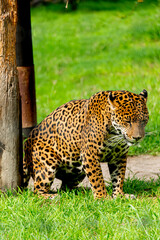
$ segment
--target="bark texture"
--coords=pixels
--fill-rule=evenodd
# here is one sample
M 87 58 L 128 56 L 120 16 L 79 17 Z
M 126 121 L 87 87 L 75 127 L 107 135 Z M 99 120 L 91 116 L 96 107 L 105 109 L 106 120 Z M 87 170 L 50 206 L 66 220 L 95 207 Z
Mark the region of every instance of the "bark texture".
M 0 187 L 3 192 L 6 189 L 17 189 L 17 186 L 21 186 L 21 170 L 20 157 L 22 152 L 21 149 L 21 128 L 20 105 L 19 88 L 18 81 L 16 65 L 16 53 L 15 49 L 16 39 L 17 9 L 16 0 L 0 0 Z

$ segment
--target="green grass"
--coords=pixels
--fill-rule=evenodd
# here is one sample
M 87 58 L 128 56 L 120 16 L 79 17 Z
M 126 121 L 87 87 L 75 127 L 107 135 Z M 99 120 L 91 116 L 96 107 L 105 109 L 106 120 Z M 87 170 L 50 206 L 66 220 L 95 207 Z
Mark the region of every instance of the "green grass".
M 148 181 L 133 179 L 129 179 L 125 182 L 124 187 L 125 192 L 133 193 L 137 196 L 137 200 L 123 199 L 119 198 L 114 200 L 108 199 L 104 201 L 100 200 L 94 200 L 90 190 L 80 190 L 60 193 L 60 198 L 53 200 L 46 200 L 38 197 L 29 191 L 24 192 L 15 196 L 9 192 L 1 197 L 0 211 L 1 211 L 0 235 L 2 240 L 14 239 L 33 240 L 31 239 L 42 240 L 74 240 L 93 239 L 97 240 L 110 239 L 134 240 L 145 239 L 143 240 L 151 239 L 156 240 L 160 239 L 160 178 L 156 181 Z M 107 189 L 110 195 L 111 191 L 111 185 Z
M 139 146 L 130 148 L 130 154 L 139 154 L 141 153 L 160 154 L 160 110 L 159 106 L 160 100 L 160 21 L 160 1 L 152 1 L 146 0 L 141 4 L 136 4 L 135 1 L 102 1 L 80 0 L 78 11 L 74 12 L 65 10 L 64 4 L 50 4 L 32 9 L 32 21 L 33 43 L 36 80 L 37 103 L 38 115 L 38 123 L 52 111 L 64 103 L 73 99 L 89 98 L 93 94 L 101 90 L 118 90 L 125 89 L 139 94 L 143 89 L 147 89 L 148 93 L 148 106 L 150 115 L 150 119 L 146 129 L 147 135 L 145 139 Z

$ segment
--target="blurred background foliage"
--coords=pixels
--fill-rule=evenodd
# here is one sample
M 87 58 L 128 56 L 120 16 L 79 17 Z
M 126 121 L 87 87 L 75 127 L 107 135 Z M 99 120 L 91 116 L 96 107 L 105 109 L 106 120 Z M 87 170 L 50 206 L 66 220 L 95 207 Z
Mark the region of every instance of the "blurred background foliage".
M 36 78 L 36 85 L 38 116 L 38 123 L 52 111 L 64 103 L 73 99 L 88 98 L 95 93 L 102 90 L 118 90 L 123 89 L 138 93 L 145 89 L 148 91 L 148 106 L 150 115 L 150 119 L 146 129 L 147 135 L 140 145 L 131 148 L 130 154 L 138 154 L 143 153 L 160 154 L 160 9 L 160 0 L 131 1 L 123 0 L 81 0 L 77 2 L 76 11 L 73 11 L 70 1 L 67 10 L 65 7 L 66 3 L 62 0 L 55 3 L 43 1 L 39 4 L 32 8 L 31 14 L 32 18 L 32 27 L 34 58 Z

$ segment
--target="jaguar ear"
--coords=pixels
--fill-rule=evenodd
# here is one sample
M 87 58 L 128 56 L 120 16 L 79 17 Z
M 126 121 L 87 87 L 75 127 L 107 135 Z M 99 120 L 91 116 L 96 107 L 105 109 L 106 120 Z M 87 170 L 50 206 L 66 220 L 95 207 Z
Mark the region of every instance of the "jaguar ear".
M 111 107 L 111 109 L 115 109 L 116 105 L 115 105 L 114 101 L 116 98 L 117 97 L 113 96 L 112 92 L 109 92 L 108 99 L 108 101 Z
M 147 102 L 147 100 L 148 94 L 146 90 L 144 89 L 139 95 L 143 96 Z

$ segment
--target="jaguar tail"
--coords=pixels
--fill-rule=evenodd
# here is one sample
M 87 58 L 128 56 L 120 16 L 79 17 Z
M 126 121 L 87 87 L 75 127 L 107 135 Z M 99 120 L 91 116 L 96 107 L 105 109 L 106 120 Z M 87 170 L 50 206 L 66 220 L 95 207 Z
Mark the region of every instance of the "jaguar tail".
M 26 188 L 27 188 L 29 182 L 29 178 L 30 179 L 33 167 L 32 163 L 31 148 L 31 139 L 29 138 L 25 141 L 24 146 L 24 151 L 23 166 L 23 187 Z

